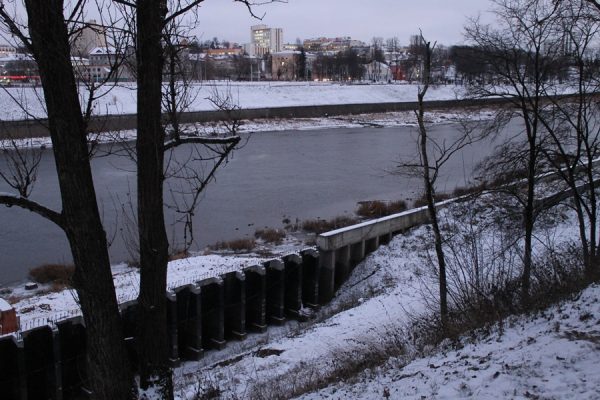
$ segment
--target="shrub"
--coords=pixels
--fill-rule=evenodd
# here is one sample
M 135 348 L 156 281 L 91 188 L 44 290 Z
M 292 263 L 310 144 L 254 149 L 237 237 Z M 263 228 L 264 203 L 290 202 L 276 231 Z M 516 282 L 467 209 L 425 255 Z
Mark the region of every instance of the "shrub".
M 44 284 L 52 282 L 59 285 L 63 285 L 67 286 L 71 283 L 75 268 L 73 265 L 57 264 L 48 264 L 33 268 L 29 271 L 29 275 L 36 283 Z
M 263 229 L 255 231 L 255 238 L 261 239 L 267 243 L 280 244 L 286 236 L 286 233 L 282 230 L 275 229 L 271 228 L 267 228 Z

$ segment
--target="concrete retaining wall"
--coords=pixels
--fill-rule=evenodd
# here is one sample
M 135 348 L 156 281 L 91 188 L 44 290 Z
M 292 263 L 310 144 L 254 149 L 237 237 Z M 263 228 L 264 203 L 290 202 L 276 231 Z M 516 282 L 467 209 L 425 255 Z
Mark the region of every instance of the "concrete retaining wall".
M 327 105 L 279 107 L 248 109 L 243 109 L 231 112 L 221 111 L 200 111 L 181 113 L 181 119 L 183 123 L 225 121 L 233 119 L 251 120 L 256 119 L 285 118 L 311 118 L 342 115 L 416 110 L 417 102 L 394 102 L 392 103 L 339 104 Z M 45 137 L 49 136 L 46 120 L 24 120 L 22 121 L 0 121 L 0 139 L 14 138 Z M 128 130 L 137 128 L 137 114 L 123 114 L 98 117 L 93 117 L 89 125 L 90 132 L 99 132 Z M 508 104 L 505 99 L 486 99 L 484 100 L 463 100 L 429 101 L 426 106 L 431 109 L 443 109 L 476 106 L 490 106 Z

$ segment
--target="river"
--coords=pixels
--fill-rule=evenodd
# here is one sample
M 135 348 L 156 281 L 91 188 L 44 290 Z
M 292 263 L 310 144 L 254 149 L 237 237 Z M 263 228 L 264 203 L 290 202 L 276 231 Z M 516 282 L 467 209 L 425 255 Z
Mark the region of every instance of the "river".
M 368 127 L 257 133 L 243 138 L 248 141 L 217 174 L 216 180 L 207 187 L 194 218 L 195 239 L 194 249 L 201 249 L 217 241 L 252 236 L 255 230 L 265 226 L 281 228 L 284 217 L 291 220 L 352 214 L 358 201 L 377 199 L 385 200 L 408 199 L 419 196 L 421 185 L 418 179 L 391 173 L 400 160 L 408 160 L 416 156 L 415 129 L 410 127 L 374 128 Z M 65 235 L 51 223 L 22 209 L 0 207 L 0 285 L 25 279 L 30 268 L 47 263 L 69 263 L 71 259 Z M 135 205 L 135 169 L 129 158 L 113 156 L 92 159 L 94 179 L 107 235 L 114 239 L 110 250 L 111 261 L 115 263 L 131 259 L 122 238 L 122 229 L 127 226 L 121 210 L 131 197 Z M 450 190 L 467 182 L 476 163 L 492 149 L 490 142 L 480 142 L 464 149 L 447 164 L 438 183 L 438 191 Z M 52 153 L 48 148 L 43 154 L 33 199 L 57 209 L 59 197 Z M 429 130 L 433 136 L 450 138 L 458 132 L 454 124 L 435 125 Z M 169 225 L 168 230 L 171 237 L 181 238 L 182 226 L 173 225 L 174 213 L 168 212 Z M 179 157 L 186 157 L 189 147 L 176 150 Z M 6 184 L 1 181 L 0 192 L 11 192 Z M 5 155 L 0 153 L 0 167 L 5 164 Z

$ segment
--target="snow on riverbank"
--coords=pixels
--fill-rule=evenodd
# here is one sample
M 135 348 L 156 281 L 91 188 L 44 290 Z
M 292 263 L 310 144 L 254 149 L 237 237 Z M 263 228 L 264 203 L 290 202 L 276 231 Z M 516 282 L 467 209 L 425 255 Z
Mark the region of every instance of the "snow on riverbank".
M 27 291 L 22 287 L 7 289 L 6 298 L 12 300 L 13 306 L 19 314 L 23 331 L 44 324 L 49 320 L 59 320 L 71 316 L 80 315 L 76 292 L 71 289 L 59 291 L 52 291 L 50 285 L 42 285 L 37 291 Z M 168 287 L 173 288 L 233 271 L 241 270 L 247 267 L 265 262 L 266 258 L 247 256 L 229 256 L 208 255 L 187 258 L 170 262 L 168 272 Z M 138 270 L 123 264 L 113 266 L 113 278 L 118 299 L 120 303 L 135 299 L 139 292 L 139 275 Z
M 355 382 L 337 384 L 323 390 L 299 398 L 307 400 L 326 399 L 377 399 L 386 398 L 397 399 L 450 399 L 465 398 L 488 399 L 510 398 L 523 399 L 600 399 L 600 375 L 597 370 L 600 360 L 600 285 L 593 285 L 584 291 L 572 301 L 567 301 L 535 315 L 511 318 L 504 322 L 504 329 L 495 328 L 491 334 L 463 338 L 460 349 L 441 348 L 427 357 L 417 359 L 404 366 L 399 359 L 391 359 L 383 367 L 360 374 Z
M 192 102 L 187 111 L 203 111 L 216 109 L 210 99 L 217 97 L 229 97 L 233 103 L 242 108 L 252 108 L 341 104 L 377 103 L 396 102 L 416 102 L 418 85 L 414 84 L 348 84 L 313 82 L 212 82 L 196 83 L 191 86 Z M 19 120 L 33 117 L 44 118 L 45 114 L 41 88 L 25 87 L 9 87 L 0 89 L 0 120 Z M 136 114 L 137 95 L 135 84 L 131 83 L 101 88 L 104 95 L 97 100 L 94 109 L 95 115 L 116 114 Z M 427 96 L 427 100 L 452 100 L 460 97 L 463 90 L 461 86 L 443 85 L 430 88 Z M 85 86 L 80 86 L 82 104 L 86 104 L 87 95 Z M 19 104 L 25 105 L 26 113 Z
M 417 126 L 413 111 L 406 111 L 402 112 L 394 112 L 335 116 L 324 118 L 263 119 L 243 120 L 238 132 L 244 134 L 267 132 L 315 130 L 324 129 L 372 127 L 372 128 L 410 126 Z M 451 123 L 461 121 L 471 121 L 491 119 L 494 113 L 490 110 L 432 111 L 426 113 L 426 122 L 433 124 Z M 8 140 L 0 140 L 0 149 L 11 149 L 15 145 L 21 148 L 30 148 L 51 147 L 52 143 L 49 137 Z M 136 130 L 126 130 L 117 132 L 94 134 L 89 138 L 99 143 L 110 143 L 136 140 Z M 197 123 L 185 125 L 184 129 L 197 132 L 201 135 L 226 134 L 226 130 L 220 123 Z

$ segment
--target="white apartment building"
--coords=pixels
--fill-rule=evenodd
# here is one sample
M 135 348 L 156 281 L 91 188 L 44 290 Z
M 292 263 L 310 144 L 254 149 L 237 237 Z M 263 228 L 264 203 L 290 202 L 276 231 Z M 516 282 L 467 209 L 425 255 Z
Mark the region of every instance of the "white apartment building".
M 270 28 L 265 25 L 256 25 L 251 27 L 251 42 L 246 51 L 252 56 L 262 56 L 269 53 L 276 53 L 282 51 L 283 45 L 283 30 L 280 28 Z

